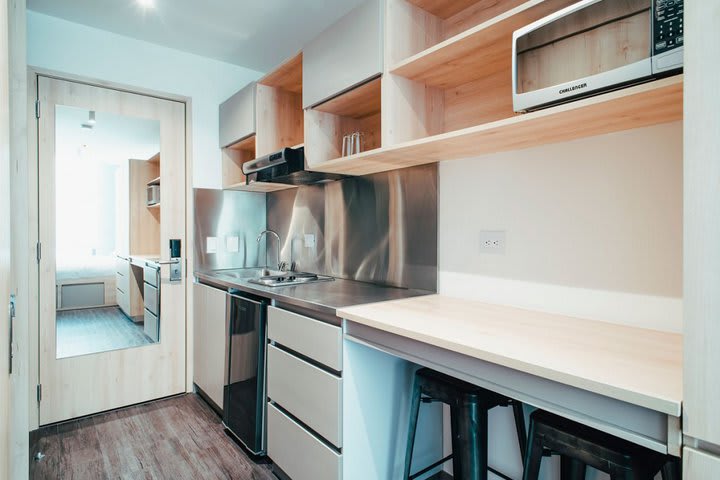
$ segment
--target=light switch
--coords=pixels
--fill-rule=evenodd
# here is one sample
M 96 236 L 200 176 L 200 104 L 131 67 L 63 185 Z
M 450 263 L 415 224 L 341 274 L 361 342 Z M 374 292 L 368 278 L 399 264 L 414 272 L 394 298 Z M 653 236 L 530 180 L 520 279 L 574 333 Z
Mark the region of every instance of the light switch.
M 315 248 L 316 244 L 315 234 L 305 234 L 304 237 L 304 244 L 305 248 Z
M 211 253 L 217 253 L 218 247 L 218 238 L 216 237 L 207 237 L 206 240 L 206 253 L 210 254 Z
M 239 237 L 237 236 L 230 236 L 226 237 L 226 251 L 230 253 L 235 253 L 239 251 Z

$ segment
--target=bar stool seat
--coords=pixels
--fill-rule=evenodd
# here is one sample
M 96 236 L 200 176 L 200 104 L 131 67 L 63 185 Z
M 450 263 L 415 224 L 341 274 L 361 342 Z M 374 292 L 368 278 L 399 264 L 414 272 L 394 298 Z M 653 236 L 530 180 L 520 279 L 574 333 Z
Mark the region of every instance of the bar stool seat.
M 552 453 L 561 455 L 561 480 L 585 480 L 586 466 L 591 466 L 610 475 L 611 480 L 651 480 L 661 471 L 663 480 L 680 480 L 679 463 L 671 457 L 648 449 L 598 430 L 578 423 L 542 410 L 536 410 L 531 416 L 527 452 L 523 480 L 538 480 L 542 457 Z
M 504 396 L 427 368 L 416 371 L 412 395 L 404 474 L 404 480 L 411 480 L 431 470 L 452 458 L 455 478 L 466 480 L 486 480 L 489 469 L 504 479 L 508 477 L 488 467 L 487 459 L 488 443 L 488 412 L 491 408 L 512 406 L 514 415 L 521 457 L 524 457 L 527 436 L 521 403 Z M 420 403 L 441 402 L 450 406 L 452 439 L 452 454 L 413 474 L 410 473 Z

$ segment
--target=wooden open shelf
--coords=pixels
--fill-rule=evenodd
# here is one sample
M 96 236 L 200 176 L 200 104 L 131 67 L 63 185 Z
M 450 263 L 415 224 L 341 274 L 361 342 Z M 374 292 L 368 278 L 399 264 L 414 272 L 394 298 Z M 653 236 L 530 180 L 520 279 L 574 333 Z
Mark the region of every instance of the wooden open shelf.
M 256 133 L 223 150 L 223 188 L 233 190 L 266 192 L 295 188 L 291 185 L 262 183 L 247 184 L 245 176 L 242 172 L 242 165 L 249 161 L 304 142 L 304 116 L 302 106 L 302 53 L 299 53 L 261 79 L 256 85 L 255 110 Z
M 492 7 L 480 11 L 493 16 L 446 39 L 442 33 L 436 36 L 439 42 L 394 64 L 390 69 L 391 73 L 435 87 L 444 88 L 456 87 L 490 75 L 501 70 L 509 72 L 512 55 L 512 35 L 514 31 L 571 4 L 576 0 L 533 0 L 521 2 L 514 0 L 506 2 L 474 2 L 474 9 L 480 4 L 490 3 Z M 441 32 L 448 31 L 446 26 L 441 28 Z M 508 10 L 498 12 L 501 7 Z
M 158 177 L 152 180 L 147 184 L 148 186 L 155 185 L 160 185 L 160 178 L 158 175 Z
M 257 82 L 259 84 L 282 89 L 294 93 L 302 93 L 302 63 L 303 57 L 301 52 L 300 52 L 282 64 Z
M 391 6 L 389 16 L 394 27 L 388 32 L 389 66 L 385 107 L 394 123 L 384 131 L 386 146 L 408 142 L 515 117 L 512 101 L 512 35 L 515 30 L 573 3 L 576 0 L 509 0 L 502 2 L 491 0 L 459 1 L 465 8 L 449 17 L 442 18 L 433 14 L 441 11 L 445 15 L 459 7 L 456 2 L 433 0 L 388 0 Z
M 313 170 L 354 175 L 363 175 L 447 160 L 472 157 L 498 152 L 521 149 L 680 120 L 683 114 L 683 76 L 679 75 L 639 85 L 523 115 L 483 124 L 457 131 L 408 142 L 348 157 L 311 165 Z
M 382 79 L 378 77 L 321 104 L 305 111 L 305 133 L 306 157 L 308 165 L 315 165 L 342 156 L 342 149 L 343 137 L 354 132 L 362 132 L 362 148 L 364 152 L 371 151 L 381 147 L 381 91 Z
M 157 204 L 149 205 L 146 207 L 149 209 L 157 209 L 159 210 L 161 206 L 160 203 L 155 203 Z
M 255 182 L 248 184 L 244 182 L 237 184 L 225 187 L 225 190 L 244 191 L 249 192 L 270 193 L 272 192 L 297 188 L 297 186 L 285 184 L 265 182 Z

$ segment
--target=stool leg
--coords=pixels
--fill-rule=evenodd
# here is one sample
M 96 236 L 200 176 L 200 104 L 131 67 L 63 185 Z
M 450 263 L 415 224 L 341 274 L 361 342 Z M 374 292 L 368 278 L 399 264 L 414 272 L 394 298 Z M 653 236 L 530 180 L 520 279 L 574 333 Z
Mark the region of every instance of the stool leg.
M 466 480 L 487 480 L 487 471 L 488 417 L 487 410 L 480 408 L 476 401 L 469 401 L 455 406 L 454 416 L 456 420 L 453 424 L 453 441 L 454 477 Z
M 528 436 L 528 440 L 524 462 L 523 480 L 538 480 L 539 476 L 540 468 L 543 456 L 543 447 L 541 438 L 535 432 L 535 428 L 533 423 L 531 420 L 530 429 Z
M 670 457 L 667 462 L 663 466 L 661 472 L 662 480 L 681 480 L 680 465 L 679 459 L 673 458 L 675 457 Z
M 416 378 L 413 388 L 410 411 L 409 424 L 406 448 L 405 465 L 403 479 L 406 480 L 410 478 L 413 452 L 414 448 L 414 443 L 421 400 L 421 387 Z
M 561 454 L 561 480 L 585 480 L 586 472 L 586 465 L 582 462 L 576 459 Z
M 512 406 L 519 445 L 521 457 L 521 461 L 524 462 L 527 452 L 526 453 L 527 443 L 527 437 L 523 407 L 523 403 L 513 400 L 512 402 Z

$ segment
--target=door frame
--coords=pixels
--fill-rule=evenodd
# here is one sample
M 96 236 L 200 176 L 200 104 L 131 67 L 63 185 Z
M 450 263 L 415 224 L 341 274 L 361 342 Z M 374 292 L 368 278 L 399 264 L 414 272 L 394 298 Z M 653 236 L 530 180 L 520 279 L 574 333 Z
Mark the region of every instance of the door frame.
M 186 195 L 185 210 L 185 250 L 186 264 L 184 268 L 186 278 L 185 287 L 186 311 L 185 328 L 185 392 L 193 392 L 193 336 L 193 324 L 192 273 L 194 269 L 194 213 L 192 135 L 192 99 L 186 96 L 171 94 L 150 89 L 50 70 L 28 65 L 27 85 L 28 89 L 27 101 L 28 123 L 28 174 L 29 224 L 39 226 L 39 208 L 38 187 L 39 175 L 38 122 L 36 117 L 35 104 L 38 94 L 38 77 L 41 76 L 103 88 L 179 102 L 185 104 L 185 191 Z M 37 258 L 32 254 L 28 260 L 29 282 L 29 363 L 28 400 L 30 416 L 30 431 L 38 429 L 40 417 L 39 404 L 37 400 L 37 386 L 40 382 L 39 328 L 40 316 L 39 287 L 39 272 Z M 30 228 L 29 248 L 34 251 L 39 240 L 39 228 Z

